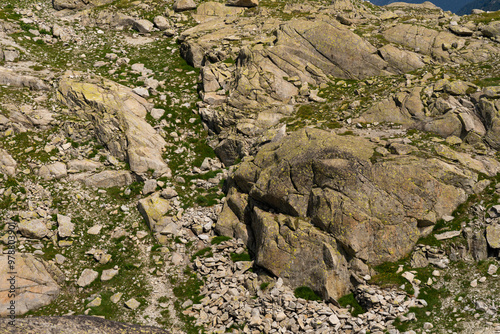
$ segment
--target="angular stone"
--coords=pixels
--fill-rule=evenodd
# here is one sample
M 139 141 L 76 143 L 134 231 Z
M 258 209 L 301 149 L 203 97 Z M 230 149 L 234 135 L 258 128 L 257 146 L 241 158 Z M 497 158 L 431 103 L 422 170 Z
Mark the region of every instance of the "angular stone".
M 58 214 L 57 215 L 58 227 L 58 231 L 59 237 L 64 238 L 70 237 L 73 233 L 75 226 L 71 221 L 70 217 Z
M 48 229 L 44 220 L 40 219 L 34 219 L 32 220 L 21 220 L 18 224 L 18 229 L 20 233 L 24 236 L 28 238 L 40 239 L 48 235 L 50 231 Z
M 67 169 L 65 164 L 61 162 L 55 162 L 55 163 L 47 165 L 41 167 L 38 173 L 38 175 L 42 177 L 47 180 L 58 179 L 67 176 Z
M 96 297 L 96 298 L 86 305 L 86 307 L 97 307 L 101 305 L 102 299 L 101 297 Z
M 15 176 L 16 172 L 17 162 L 9 155 L 7 151 L 0 149 L 0 172 L 4 173 L 10 176 Z
M 166 213 L 170 210 L 171 207 L 169 201 L 162 198 L 160 198 L 160 193 L 158 192 L 148 197 L 138 201 L 138 209 L 148 224 L 149 227 L 152 231 L 157 232 L 161 231 L 161 226 L 158 224 Z
M 125 302 L 125 306 L 130 309 L 134 310 L 138 308 L 140 306 L 140 302 L 133 298 L 132 298 Z
M 68 162 L 68 172 L 73 172 L 90 171 L 94 171 L 97 169 L 102 167 L 101 163 L 86 159 L 82 159 L 84 160 L 72 160 Z
M 109 269 L 107 270 L 103 270 L 102 274 L 101 275 L 101 281 L 108 281 L 110 280 L 119 273 L 119 271 L 114 269 Z
M 108 170 L 92 175 L 84 180 L 85 185 L 91 187 L 107 188 L 116 187 L 120 187 L 127 186 L 133 183 L 133 177 L 129 171 Z
M 77 285 L 81 287 L 85 287 L 91 284 L 98 276 L 99 275 L 98 272 L 87 268 L 88 269 L 84 269 L 79 278 L 77 281 Z
M 173 10 L 176 12 L 184 11 L 189 10 L 196 9 L 197 4 L 193 1 L 195 0 L 177 0 L 174 4 L 173 6 Z
M 110 297 L 111 302 L 115 303 L 115 304 L 120 300 L 123 295 L 123 293 L 119 292 L 114 294 Z
M 153 21 L 156 27 L 161 31 L 163 31 L 171 27 L 170 23 L 165 17 L 161 16 L 156 16 Z
M 142 19 L 140 20 L 138 20 L 134 21 L 133 28 L 137 30 L 140 33 L 148 33 L 152 31 L 154 27 L 154 24 L 148 20 Z

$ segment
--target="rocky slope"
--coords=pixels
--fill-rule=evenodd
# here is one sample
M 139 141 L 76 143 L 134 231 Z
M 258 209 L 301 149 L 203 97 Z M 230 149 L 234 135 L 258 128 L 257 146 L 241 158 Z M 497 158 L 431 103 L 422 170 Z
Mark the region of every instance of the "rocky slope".
M 235 1 L 229 2 L 94 0 L 7 0 L 0 4 L 0 215 L 0 299 L 2 326 L 20 332 L 63 332 L 70 326 L 74 332 L 271 333 L 396 333 L 435 332 L 494 333 L 498 328 L 498 260 L 500 245 L 499 125 L 500 99 L 500 16 L 499 12 L 457 16 L 428 3 L 417 5 L 398 2 L 381 8 L 358 0 L 325 2 Z

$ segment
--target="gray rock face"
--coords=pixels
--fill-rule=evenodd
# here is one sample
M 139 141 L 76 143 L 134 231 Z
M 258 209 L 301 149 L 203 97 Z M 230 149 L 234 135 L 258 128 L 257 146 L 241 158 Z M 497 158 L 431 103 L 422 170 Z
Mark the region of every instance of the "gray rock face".
M 86 316 L 66 316 L 62 317 L 32 317 L 24 319 L 16 319 L 16 326 L 13 327 L 8 325 L 8 319 L 0 319 L 0 334 L 62 334 L 66 333 L 79 334 L 97 333 L 104 334 L 133 334 L 141 332 L 155 334 L 168 334 L 168 331 L 154 327 L 120 323 L 96 317 Z
M 440 217 L 451 214 L 456 207 L 466 199 L 466 190 L 470 192 L 477 175 L 466 168 L 435 159 L 426 160 L 412 156 L 390 156 L 373 164 L 370 160 L 377 145 L 358 137 L 338 136 L 321 130 L 307 129 L 295 133 L 278 142 L 265 145 L 257 154 L 254 160 L 244 161 L 230 178 L 234 182 L 216 226 L 218 232 L 245 239 L 256 255 L 256 263 L 287 280 L 294 286 L 318 282 L 315 288 L 326 296 L 336 298 L 342 295 L 350 285 L 344 260 L 347 255 L 375 264 L 398 259 L 410 252 L 420 235 L 420 229 L 435 224 Z M 269 212 L 265 207 L 271 207 L 276 213 Z M 318 259 L 312 254 L 323 254 Z M 429 185 L 422 189 L 419 184 Z M 321 239 L 323 243 L 313 242 Z
M 35 77 L 26 75 L 22 75 L 11 70 L 0 66 L 0 85 L 8 85 L 18 87 L 27 87 L 34 90 L 50 90 L 49 86 L 39 79 Z
M 16 287 L 15 310 L 17 316 L 22 315 L 31 310 L 33 310 L 49 304 L 59 296 L 60 287 L 50 274 L 51 270 L 46 262 L 36 259 L 33 255 L 27 254 L 17 254 L 15 257 L 15 269 L 17 273 L 13 283 Z M 6 317 L 10 314 L 8 308 L 12 299 L 9 297 L 9 293 L 11 281 L 8 280 L 13 276 L 9 272 L 8 255 L 0 255 L 0 317 Z M 0 326 L 0 332 L 6 328 L 9 332 L 9 326 Z
M 94 123 L 98 138 L 102 142 L 106 144 L 112 155 L 121 160 L 127 159 L 133 172 L 144 173 L 151 169 L 158 175 L 171 171 L 161 156 L 166 142 L 144 119 L 151 107 L 146 100 L 133 93 L 131 89 L 108 80 L 95 78 L 86 82 L 79 82 L 77 73 L 66 73 L 59 85 L 59 96 L 63 102 L 70 106 L 77 106 L 84 109 L 86 117 Z
M 498 21 L 492 21 L 494 22 L 490 22 L 489 24 L 482 27 L 481 30 L 483 34 L 484 35 L 488 37 L 496 37 L 500 36 L 500 22 Z
M 47 180 L 55 179 L 59 179 L 63 177 L 67 176 L 67 169 L 65 164 L 61 162 L 55 162 L 55 163 L 47 165 L 41 167 L 38 173 L 38 175 L 42 177 Z
M 84 180 L 85 185 L 95 187 L 105 188 L 116 187 L 114 186 L 120 187 L 130 185 L 134 180 L 130 172 L 126 171 L 104 171 L 97 174 L 92 175 Z

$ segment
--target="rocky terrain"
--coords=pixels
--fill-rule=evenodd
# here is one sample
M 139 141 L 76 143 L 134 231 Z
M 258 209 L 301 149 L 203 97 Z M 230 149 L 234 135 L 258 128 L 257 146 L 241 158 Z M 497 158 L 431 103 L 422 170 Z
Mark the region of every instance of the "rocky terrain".
M 194 2 L 190 0 L 4 0 L 0 5 L 0 311 L 0 333 L 111 333 L 493 333 L 499 332 L 500 166 L 500 12 L 477 12 L 459 17 L 428 2 L 421 4 L 394 3 L 381 7 L 357 0 L 295 2 L 244 0 Z

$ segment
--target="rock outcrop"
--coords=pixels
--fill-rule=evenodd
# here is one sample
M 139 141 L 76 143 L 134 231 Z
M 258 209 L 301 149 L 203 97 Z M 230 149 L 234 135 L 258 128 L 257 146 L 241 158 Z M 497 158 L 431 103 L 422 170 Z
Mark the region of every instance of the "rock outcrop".
M 59 83 L 59 99 L 69 106 L 76 108 L 78 114 L 92 121 L 95 127 L 95 133 L 99 141 L 106 145 L 114 157 L 129 162 L 131 171 L 138 173 L 145 173 L 152 170 L 155 175 L 159 176 L 165 173 L 169 173 L 169 169 L 162 157 L 163 150 L 166 143 L 164 139 L 156 133 L 155 129 L 145 121 L 145 117 L 151 107 L 145 99 L 133 93 L 131 89 L 106 79 L 94 78 L 87 81 L 81 81 L 81 75 L 74 73 L 66 73 Z
M 99 6 L 111 3 L 114 1 L 112 0 L 52 0 L 53 5 L 54 9 L 58 10 L 69 9 L 75 9 L 77 10 L 82 9 L 89 6 Z
M 338 298 L 349 290 L 348 262 L 354 257 L 372 265 L 396 260 L 409 253 L 422 233 L 444 216 L 450 215 L 459 204 L 465 201 L 477 179 L 477 174 L 466 167 L 434 158 L 424 159 L 414 155 L 391 155 L 381 159 L 372 160 L 377 145 L 359 137 L 339 136 L 322 130 L 306 129 L 292 134 L 279 141 L 263 146 L 253 160 L 249 159 L 242 162 L 231 176 L 232 184 L 227 200 L 216 227 L 219 233 L 244 239 L 255 254 L 256 264 L 285 279 L 293 286 L 308 284 L 327 297 Z M 499 168 L 489 172 L 493 175 Z
M 59 295 L 60 288 L 56 280 L 59 281 L 61 276 L 64 281 L 64 275 L 54 266 L 29 254 L 10 255 L 14 257 L 14 264 L 9 263 L 9 256 L 5 254 L 0 256 L 0 317 L 6 317 L 11 314 L 8 308 L 11 304 L 11 300 L 15 300 L 15 316 L 22 315 L 31 310 L 33 310 L 49 304 Z M 15 288 L 15 298 L 9 297 L 12 284 Z M 11 274 L 14 270 L 15 274 Z
M 8 326 L 8 319 L 0 319 L 0 334 L 61 334 L 65 333 L 84 334 L 90 333 L 109 334 L 131 334 L 140 333 L 163 334 L 168 334 L 169 332 L 162 329 L 149 326 L 142 326 L 131 324 L 126 324 L 108 320 L 99 317 L 85 316 L 66 316 L 64 317 L 38 317 L 22 319 L 16 319 L 15 326 Z

